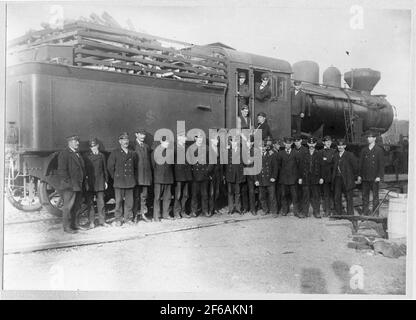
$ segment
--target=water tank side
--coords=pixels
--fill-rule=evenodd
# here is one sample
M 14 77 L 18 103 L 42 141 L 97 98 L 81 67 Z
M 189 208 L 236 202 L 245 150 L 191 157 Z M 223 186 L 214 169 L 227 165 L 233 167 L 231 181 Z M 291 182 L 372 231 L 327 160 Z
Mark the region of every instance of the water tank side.
M 312 61 L 304 60 L 306 61 L 301 61 L 297 62 L 292 65 L 293 77 L 294 80 L 299 80 L 318 84 L 319 82 L 319 66 L 316 62 Z

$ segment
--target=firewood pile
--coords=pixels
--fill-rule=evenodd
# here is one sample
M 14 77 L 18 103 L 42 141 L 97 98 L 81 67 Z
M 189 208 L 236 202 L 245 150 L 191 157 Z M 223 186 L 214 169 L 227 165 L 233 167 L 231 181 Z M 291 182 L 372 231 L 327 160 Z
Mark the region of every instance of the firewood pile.
M 169 78 L 208 84 L 227 85 L 227 67 L 225 57 L 222 53 L 214 49 L 190 44 L 134 31 L 130 20 L 129 25 L 130 30 L 124 29 L 108 14 L 104 13 L 101 17 L 92 13 L 89 19 L 82 18 L 75 21 L 65 21 L 61 28 L 52 28 L 47 24 L 42 24 L 43 30 L 29 32 L 23 36 L 9 42 L 8 53 L 14 55 L 46 45 L 56 45 L 73 47 L 73 64 L 80 67 L 161 78 Z

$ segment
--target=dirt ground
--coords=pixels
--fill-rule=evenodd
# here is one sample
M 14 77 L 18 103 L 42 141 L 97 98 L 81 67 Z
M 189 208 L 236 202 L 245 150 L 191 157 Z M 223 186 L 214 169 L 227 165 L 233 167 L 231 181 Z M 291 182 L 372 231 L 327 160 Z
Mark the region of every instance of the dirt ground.
M 355 294 L 405 294 L 406 258 L 391 259 L 366 251 L 358 251 L 348 248 L 347 243 L 352 240 L 350 222 L 313 218 L 279 217 L 228 223 L 209 227 L 147 236 L 139 239 L 103 244 L 22 254 L 9 254 L 4 257 L 4 290 L 107 290 L 153 292 L 181 292 L 245 294 L 290 293 Z M 213 218 L 195 218 L 208 220 Z

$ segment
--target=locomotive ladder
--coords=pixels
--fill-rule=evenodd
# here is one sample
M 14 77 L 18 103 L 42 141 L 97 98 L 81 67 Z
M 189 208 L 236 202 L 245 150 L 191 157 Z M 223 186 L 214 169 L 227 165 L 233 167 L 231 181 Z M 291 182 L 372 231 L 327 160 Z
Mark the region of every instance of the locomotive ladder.
M 344 118 L 346 134 L 346 138 L 347 142 L 351 143 L 355 141 L 353 126 L 354 117 L 353 108 L 350 98 L 347 92 L 345 90 L 344 92 L 347 97 L 348 103 L 348 107 L 343 109 L 344 113 Z

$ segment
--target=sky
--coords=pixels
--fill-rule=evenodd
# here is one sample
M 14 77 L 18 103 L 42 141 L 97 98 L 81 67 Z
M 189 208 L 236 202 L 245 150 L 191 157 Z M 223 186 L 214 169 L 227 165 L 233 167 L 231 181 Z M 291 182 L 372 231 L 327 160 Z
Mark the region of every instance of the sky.
M 118 21 L 123 27 L 127 27 L 127 19 L 130 19 L 136 30 L 168 38 L 201 45 L 214 42 L 221 42 L 241 51 L 287 60 L 292 64 L 301 60 L 312 60 L 320 65 L 320 82 L 324 70 L 332 65 L 340 69 L 342 74 L 352 68 L 370 68 L 381 72 L 381 80 L 373 90 L 372 94 L 386 94 L 389 102 L 396 107 L 398 119 L 409 119 L 411 66 L 410 54 L 411 28 L 411 12 L 403 6 L 388 10 L 377 6 L 370 7 L 357 1 L 326 2 L 322 1 L 242 1 L 189 1 L 151 2 L 147 1 L 125 2 L 70 2 L 66 3 L 34 2 L 15 2 L 7 4 L 7 36 L 9 40 L 22 35 L 30 29 L 36 30 L 41 29 L 41 23 L 53 21 L 53 12 L 57 12 L 55 5 L 60 6 L 64 19 L 75 19 L 82 16 L 87 18 L 92 12 L 100 15 L 105 11 Z

